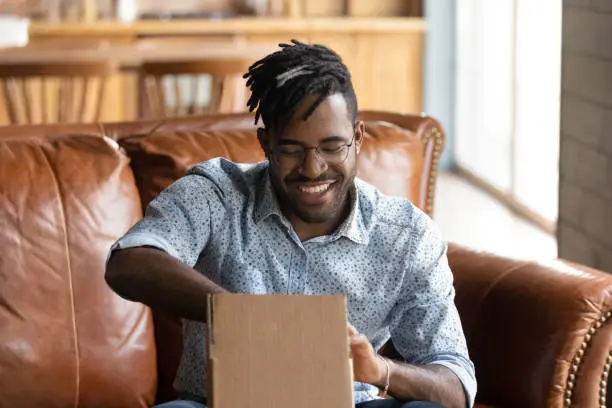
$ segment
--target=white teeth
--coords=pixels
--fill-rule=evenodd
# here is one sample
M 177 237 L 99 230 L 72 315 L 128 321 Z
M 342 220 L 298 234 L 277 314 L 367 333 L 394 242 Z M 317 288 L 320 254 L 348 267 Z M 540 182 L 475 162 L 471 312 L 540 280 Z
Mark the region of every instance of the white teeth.
M 331 184 L 322 184 L 324 185 L 320 185 L 311 187 L 303 186 L 299 186 L 298 189 L 303 192 L 311 194 L 315 194 L 322 193 L 328 190 L 328 189 Z

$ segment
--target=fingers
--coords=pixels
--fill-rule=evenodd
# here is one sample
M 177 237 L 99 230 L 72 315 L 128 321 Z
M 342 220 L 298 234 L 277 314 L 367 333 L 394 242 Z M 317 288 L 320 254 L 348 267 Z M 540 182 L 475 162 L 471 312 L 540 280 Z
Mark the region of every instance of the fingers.
M 365 345 L 369 345 L 369 341 L 366 336 L 362 334 L 357 334 L 359 335 L 351 336 L 349 339 L 351 345 L 359 345 L 363 344 Z
M 363 334 L 359 333 L 355 327 L 348 323 L 347 327 L 349 338 L 349 344 L 351 348 L 354 353 L 362 354 L 366 354 L 370 351 L 371 345 L 367 337 Z
M 369 341 L 365 335 L 358 332 L 358 330 L 353 326 L 349 323 L 348 322 L 347 327 L 350 344 L 353 345 L 365 345 L 365 344 L 369 345 Z
M 360 334 L 356 336 L 351 336 L 349 339 L 349 345 L 351 350 L 353 354 L 363 355 L 367 355 L 370 353 L 371 345 L 368 340 L 366 336 Z

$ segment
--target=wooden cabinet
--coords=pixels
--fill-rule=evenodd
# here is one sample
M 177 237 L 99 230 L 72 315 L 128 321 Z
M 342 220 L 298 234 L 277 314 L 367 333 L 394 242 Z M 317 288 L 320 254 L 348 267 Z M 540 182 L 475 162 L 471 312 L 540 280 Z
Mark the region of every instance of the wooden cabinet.
M 317 43 L 331 47 L 341 56 L 351 73 L 361 109 L 381 110 L 405 113 L 419 113 L 422 108 L 422 77 L 424 22 L 418 18 L 326 18 L 270 19 L 241 18 L 215 21 L 197 21 L 143 22 L 130 25 L 103 23 L 90 25 L 76 24 L 47 25 L 40 23 L 31 24 L 31 46 L 21 50 L 0 51 L 0 62 L 13 62 L 40 59 L 51 52 L 49 48 L 57 48 L 56 57 L 63 59 L 105 55 L 118 60 L 123 70 L 108 80 L 105 104 L 102 109 L 101 120 L 110 122 L 137 119 L 139 102 L 138 57 L 164 59 L 193 58 L 202 53 L 221 56 L 228 51 L 240 52 L 238 47 L 260 57 L 276 49 L 277 44 L 289 41 L 293 38 L 306 42 Z M 153 43 L 164 44 L 159 53 L 150 50 Z M 0 101 L 0 122 L 5 123 L 5 117 Z
M 363 33 L 359 31 L 346 33 L 298 33 L 254 35 L 249 36 L 248 40 L 254 42 L 287 42 L 292 38 L 306 42 L 322 44 L 333 49 L 342 57 L 350 72 L 361 109 L 383 110 L 407 113 L 420 113 L 422 109 L 422 74 L 423 32 L 403 32 L 397 33 L 389 32 Z
M 423 16 L 423 11 L 422 0 L 347 0 L 347 15 L 355 17 L 378 17 L 401 16 Z

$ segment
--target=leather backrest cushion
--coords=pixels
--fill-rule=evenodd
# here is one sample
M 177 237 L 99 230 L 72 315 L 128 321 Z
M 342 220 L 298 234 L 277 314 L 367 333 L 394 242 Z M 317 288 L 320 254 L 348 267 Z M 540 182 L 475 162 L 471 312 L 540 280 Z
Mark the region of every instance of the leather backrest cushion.
M 375 186 L 385 194 L 407 198 L 419 207 L 422 200 L 422 187 L 424 167 L 425 145 L 421 139 L 413 132 L 387 122 L 366 122 L 366 137 L 363 143 L 359 157 L 357 176 Z
M 249 129 L 240 128 L 235 130 L 159 131 L 148 135 L 122 138 L 120 142 L 132 160 L 132 166 L 141 198 L 144 207 L 164 189 L 175 180 L 183 175 L 192 166 L 200 162 L 217 157 L 224 157 L 237 162 L 248 163 L 257 162 L 266 159 L 257 139 L 255 128 Z M 377 187 L 386 194 L 407 197 L 417 205 L 421 203 L 425 145 L 415 133 L 390 123 L 382 122 L 367 122 L 366 127 L 366 136 L 360 152 L 357 176 Z
M 127 138 L 131 138 L 135 136 L 145 136 L 157 132 L 165 133 L 170 132 L 195 132 L 206 131 L 243 130 L 250 130 L 255 128 L 254 117 L 253 113 L 210 113 L 191 116 L 171 117 L 160 119 L 132 121 L 120 123 L 107 123 L 103 124 L 104 134 L 118 141 Z M 0 128 L 0 137 L 2 132 Z
M 96 136 L 67 136 L 47 139 L 21 138 L 1 138 L 0 144 L 0 307 L 0 407 L 144 407 L 153 404 L 156 384 L 155 345 L 150 311 L 142 305 L 125 301 L 113 293 L 104 281 L 104 264 L 110 245 L 142 216 L 140 202 L 127 158 L 112 140 Z
M 237 162 L 247 163 L 260 161 L 264 159 L 264 155 L 259 146 L 254 128 L 253 130 L 219 131 L 183 131 L 157 132 L 141 137 L 127 138 L 120 141 L 129 156 L 144 210 L 150 201 L 174 181 L 183 175 L 191 167 L 197 163 L 217 157 L 224 157 Z

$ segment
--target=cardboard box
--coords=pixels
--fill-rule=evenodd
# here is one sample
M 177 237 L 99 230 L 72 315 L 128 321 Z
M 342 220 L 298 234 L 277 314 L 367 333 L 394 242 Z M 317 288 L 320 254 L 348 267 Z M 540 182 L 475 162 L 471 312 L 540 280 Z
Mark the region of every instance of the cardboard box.
M 353 408 L 353 380 L 347 329 L 346 301 L 343 296 L 323 295 L 256 295 L 220 294 L 208 297 L 208 323 L 207 338 L 209 365 L 208 404 L 210 408 L 234 408 L 238 407 L 261 408 L 315 408 Z

